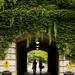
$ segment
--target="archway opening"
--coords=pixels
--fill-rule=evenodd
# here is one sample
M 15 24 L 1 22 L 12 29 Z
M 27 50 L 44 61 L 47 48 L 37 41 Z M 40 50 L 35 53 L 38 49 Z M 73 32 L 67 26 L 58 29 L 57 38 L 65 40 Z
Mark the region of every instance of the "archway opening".
M 46 33 L 44 33 L 43 38 L 44 39 L 40 39 L 40 37 L 37 42 L 39 42 L 39 46 L 38 44 L 36 44 L 35 38 L 34 36 L 29 44 L 28 45 L 28 41 L 27 40 L 23 38 L 19 38 L 15 41 L 18 41 L 16 42 L 17 54 L 17 75 L 27 75 L 24 73 L 27 73 L 27 54 L 29 51 L 36 50 L 43 50 L 47 52 L 48 54 L 48 68 L 47 73 L 49 73 L 45 75 L 58 75 L 58 50 L 56 45 L 56 41 L 54 40 L 55 41 L 52 40 L 50 45 L 49 43 L 48 34 Z
M 44 66 L 44 68 L 42 68 L 42 73 L 43 73 L 47 72 L 48 68 L 48 53 L 46 51 L 42 50 L 31 50 L 33 51 L 29 51 L 27 54 L 27 71 L 31 73 L 33 73 L 33 68 L 32 70 L 33 64 L 33 62 L 35 58 L 37 63 L 36 68 L 36 73 L 40 73 L 39 64 L 39 62 L 40 58 L 42 62 L 42 66 Z

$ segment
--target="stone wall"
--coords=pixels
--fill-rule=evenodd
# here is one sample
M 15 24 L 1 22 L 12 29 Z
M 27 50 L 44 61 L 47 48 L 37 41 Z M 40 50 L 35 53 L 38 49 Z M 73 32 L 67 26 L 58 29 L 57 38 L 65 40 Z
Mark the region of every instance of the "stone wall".
M 0 72 L 2 72 L 7 69 L 3 67 L 3 63 L 7 60 L 9 63 L 9 68 L 6 70 L 10 70 L 8 71 L 15 73 L 16 71 L 16 47 L 15 43 L 12 43 L 9 47 L 8 52 L 5 58 L 5 60 L 0 60 Z
M 8 51 L 7 55 L 6 56 L 5 60 L 0 60 L 0 72 L 4 72 L 2 71 L 6 70 L 3 66 L 4 61 L 7 60 L 9 61 L 9 65 L 10 65 L 8 69 L 10 71 L 14 74 L 12 75 L 16 75 L 16 70 L 17 72 L 16 67 L 16 44 L 14 43 L 12 43 L 9 48 Z M 69 62 L 67 59 L 66 61 L 64 57 L 64 60 L 59 60 L 59 75 L 64 75 L 62 74 L 66 71 L 68 71 L 67 65 Z M 70 70 L 73 72 L 75 72 L 75 65 L 72 66 L 74 67 Z

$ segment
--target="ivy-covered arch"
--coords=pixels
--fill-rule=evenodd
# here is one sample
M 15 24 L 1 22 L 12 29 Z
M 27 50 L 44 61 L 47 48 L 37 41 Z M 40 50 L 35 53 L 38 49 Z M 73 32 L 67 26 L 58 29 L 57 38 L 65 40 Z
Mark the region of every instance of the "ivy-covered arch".
M 18 37 L 17 37 L 16 41 L 17 55 L 17 75 L 21 75 L 22 74 L 23 75 L 27 73 L 27 52 L 34 50 L 38 50 L 37 49 L 36 45 L 37 46 L 36 42 L 40 41 L 39 42 L 38 46 L 39 44 L 39 50 L 42 50 L 47 52 L 48 54 L 48 60 L 47 58 L 48 62 L 48 69 L 47 67 L 48 70 L 47 71 L 49 75 L 50 73 L 54 75 L 56 75 L 54 74 L 58 75 L 58 57 L 59 59 L 58 55 L 58 51 L 56 46 L 56 42 L 55 39 L 51 39 L 53 40 L 49 39 L 49 35 L 50 36 L 47 32 L 39 33 L 41 32 L 37 32 L 35 35 L 35 33 L 31 33 L 27 32 L 28 33 L 25 33 L 22 35 Z M 41 36 L 42 35 L 44 36 Z M 23 68 L 20 68 L 21 67 Z
M 20 7 L 18 6 L 12 9 L 8 9 L 0 12 L 0 41 L 1 51 L 3 48 L 3 51 L 5 51 L 4 49 L 8 48 L 10 46 L 8 46 L 13 40 L 14 42 L 13 38 L 14 39 L 19 35 L 26 33 L 24 32 L 29 32 L 34 33 L 35 36 L 38 37 L 37 35 L 38 35 L 40 34 L 42 37 L 41 33 L 45 32 L 49 34 L 49 41 L 53 40 L 53 36 L 55 38 L 57 45 L 60 48 L 58 49 L 62 49 L 62 50 L 59 51 L 63 51 L 63 48 L 64 46 L 66 49 L 66 46 L 69 46 L 69 49 L 74 49 L 75 47 L 75 11 L 73 10 L 63 9 L 59 9 L 57 5 L 53 5 L 53 6 L 48 4 L 44 5 L 44 3 L 39 4 L 38 3 L 35 4 L 38 4 L 36 7 L 36 5 L 35 5 Z M 64 45 L 67 43 L 68 43 L 68 45 Z M 37 34 L 36 36 L 36 32 Z

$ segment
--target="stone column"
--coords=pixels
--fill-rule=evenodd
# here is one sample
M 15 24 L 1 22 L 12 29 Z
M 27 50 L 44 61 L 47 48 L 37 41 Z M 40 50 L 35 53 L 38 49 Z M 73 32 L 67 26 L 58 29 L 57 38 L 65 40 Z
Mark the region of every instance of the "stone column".
M 25 47 L 27 46 L 21 44 L 20 42 L 18 45 L 17 43 L 17 75 L 24 75 L 25 73 L 26 71 L 27 73 L 27 51 Z
M 56 43 L 54 42 L 52 42 L 48 51 L 48 72 L 52 73 L 50 74 L 53 75 L 58 75 L 58 60 L 59 62 L 58 58 L 59 60 L 58 56 L 58 52 L 56 47 Z

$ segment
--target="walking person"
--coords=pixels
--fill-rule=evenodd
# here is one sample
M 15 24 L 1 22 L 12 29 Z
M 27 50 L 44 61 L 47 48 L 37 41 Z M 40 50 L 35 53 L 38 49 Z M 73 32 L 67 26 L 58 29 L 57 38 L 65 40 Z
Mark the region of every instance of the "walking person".
M 44 68 L 42 60 L 40 58 L 39 63 L 40 75 L 42 72 L 43 67 Z
M 33 74 L 36 74 L 36 66 L 37 64 L 36 59 L 34 59 L 32 68 L 33 70 Z

